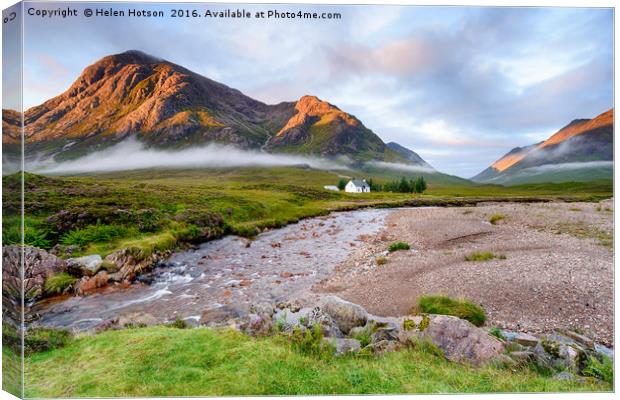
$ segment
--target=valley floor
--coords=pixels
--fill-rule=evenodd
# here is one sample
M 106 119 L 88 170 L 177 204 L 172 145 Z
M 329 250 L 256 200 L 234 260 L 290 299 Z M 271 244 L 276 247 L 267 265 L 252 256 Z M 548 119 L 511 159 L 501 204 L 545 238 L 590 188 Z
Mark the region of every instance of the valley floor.
M 406 315 L 420 295 L 441 294 L 469 299 L 481 305 L 488 314 L 487 325 L 538 333 L 560 328 L 571 328 L 590 335 L 600 342 L 613 346 L 613 200 L 597 203 L 563 203 L 559 202 L 522 204 L 514 203 L 484 203 L 476 207 L 448 208 L 440 207 L 401 209 L 389 215 L 384 229 L 376 235 L 365 238 L 366 244 L 346 262 L 339 266 L 333 276 L 315 287 L 316 291 L 334 293 L 341 297 L 362 305 L 369 311 L 379 315 Z M 402 241 L 411 245 L 411 250 L 399 251 L 385 255 L 387 264 L 375 265 L 391 242 Z M 491 260 L 466 261 L 465 257 L 476 253 Z

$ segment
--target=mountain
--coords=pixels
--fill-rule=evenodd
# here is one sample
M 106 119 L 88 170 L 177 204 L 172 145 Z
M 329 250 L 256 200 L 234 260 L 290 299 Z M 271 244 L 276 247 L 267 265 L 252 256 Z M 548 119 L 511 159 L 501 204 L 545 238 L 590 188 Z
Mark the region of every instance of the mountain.
M 280 128 L 294 113 L 292 102 L 270 106 L 250 98 L 238 91 L 199 75 L 175 64 L 135 51 L 129 51 L 124 53 L 106 57 L 86 68 L 66 92 L 26 111 L 24 118 L 24 133 L 29 150 L 55 154 L 78 155 L 117 142 L 131 135 L 135 135 L 148 144 L 170 147 L 181 146 L 197 142 L 220 142 L 233 144 L 242 148 L 256 148 L 264 144 L 272 131 Z M 3 124 L 6 115 L 3 110 Z
M 428 168 L 432 168 L 428 163 L 421 158 L 418 154 L 411 150 L 395 142 L 389 142 L 386 146 L 392 150 L 398 153 L 414 164 Z
M 387 147 L 382 140 L 355 117 L 314 96 L 304 96 L 297 101 L 268 105 L 247 96 L 239 91 L 195 73 L 171 62 L 133 50 L 105 57 L 86 68 L 68 90 L 38 106 L 28 109 L 24 116 L 24 132 L 28 155 L 39 158 L 52 157 L 57 161 L 74 158 L 107 147 L 131 136 L 150 146 L 169 149 L 216 142 L 233 145 L 243 149 L 261 149 L 271 152 L 301 153 L 327 157 L 345 156 L 355 162 L 371 160 L 410 163 L 407 158 Z M 19 143 L 19 134 L 20 116 L 16 111 L 3 110 L 3 126 L 11 134 L 3 136 L 3 143 L 9 145 Z
M 327 157 L 347 156 L 358 161 L 381 160 L 407 163 L 406 158 L 388 148 L 380 138 L 365 126 L 354 116 L 344 112 L 335 106 L 314 96 L 304 96 L 295 103 L 295 114 L 268 142 L 265 148 L 271 151 L 279 152 L 315 154 Z
M 471 179 L 478 182 L 506 184 L 541 182 L 579 181 L 611 178 L 613 173 L 613 122 L 614 110 L 611 109 L 592 119 L 578 119 L 571 122 L 546 140 L 532 145 L 513 149 L 486 169 Z

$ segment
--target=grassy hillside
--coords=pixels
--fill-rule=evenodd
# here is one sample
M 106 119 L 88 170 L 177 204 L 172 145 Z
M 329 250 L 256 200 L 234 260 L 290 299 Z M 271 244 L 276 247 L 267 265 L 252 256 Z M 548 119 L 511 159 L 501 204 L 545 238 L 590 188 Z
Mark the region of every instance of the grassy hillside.
M 357 355 L 338 357 L 307 354 L 294 347 L 282 337 L 252 338 L 233 331 L 217 331 L 209 329 L 179 329 L 163 327 L 111 331 L 76 339 L 63 348 L 35 354 L 26 358 L 26 397 L 93 397 L 275 395 L 426 393 L 527 392 L 590 391 L 610 391 L 612 386 L 590 379 L 580 383 L 555 380 L 527 368 L 512 370 L 491 366 L 476 368 L 449 362 L 432 350 L 424 347 L 390 353 L 383 357 Z
M 222 170 L 145 170 L 120 173 L 66 177 L 47 177 L 30 174 L 26 175 L 25 226 L 26 244 L 48 249 L 57 244 L 73 247 L 74 255 L 97 253 L 103 255 L 124 247 L 135 247 L 146 255 L 154 251 L 173 248 L 180 242 L 200 242 L 229 233 L 250 236 L 266 228 L 279 227 L 306 217 L 322 215 L 332 211 L 374 206 L 458 205 L 464 199 L 510 199 L 522 197 L 584 199 L 594 200 L 611 196 L 611 183 L 518 186 L 507 188 L 495 185 L 452 185 L 432 183 L 424 195 L 379 192 L 360 194 L 326 191 L 322 186 L 336 184 L 340 174 L 301 168 L 241 168 Z M 6 244 L 19 242 L 19 215 L 10 215 L 20 207 L 18 175 L 3 177 L 4 209 L 3 237 Z M 380 182 L 387 178 L 374 176 Z

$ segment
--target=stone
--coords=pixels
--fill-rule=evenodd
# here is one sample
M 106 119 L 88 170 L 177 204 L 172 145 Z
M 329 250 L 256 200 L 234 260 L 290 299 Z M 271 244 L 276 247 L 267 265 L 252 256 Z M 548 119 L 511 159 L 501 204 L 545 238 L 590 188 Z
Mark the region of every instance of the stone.
M 273 329 L 273 323 L 271 317 L 266 314 L 257 314 L 251 313 L 244 317 L 241 322 L 239 326 L 240 330 L 251 336 L 264 336 L 272 333 Z
M 585 336 L 573 331 L 567 330 L 561 332 L 568 337 L 572 339 L 576 342 L 582 345 L 591 350 L 595 349 L 595 344 L 593 340 Z
M 162 258 L 170 252 L 155 252 L 147 256 L 136 253 L 132 248 L 125 248 L 112 253 L 105 257 L 104 261 L 114 265 L 114 267 L 117 271 L 110 275 L 110 280 L 117 282 L 121 282 L 125 281 L 132 282 L 141 274 L 149 270 Z
M 580 356 L 582 353 L 572 346 L 566 345 L 561 345 L 559 349 L 559 360 L 561 365 L 568 370 L 575 372 L 579 371 L 579 364 Z
M 67 260 L 67 263 L 71 269 L 71 267 L 79 269 L 84 275 L 91 276 L 95 274 L 101 266 L 103 264 L 103 260 L 99 254 L 95 254 L 93 255 L 86 256 L 75 258 L 71 258 Z
M 231 324 L 231 322 L 242 317 L 247 314 L 245 310 L 233 306 L 225 305 L 224 306 L 208 309 L 203 312 L 200 319 L 200 324 L 208 326 L 227 326 Z
M 536 360 L 536 355 L 534 352 L 528 351 L 516 351 L 508 354 L 510 358 L 514 360 L 518 365 L 525 365 Z
M 375 354 L 380 356 L 390 352 L 396 351 L 401 349 L 404 347 L 401 343 L 396 341 L 383 340 L 378 342 L 373 343 L 368 346 Z
M 385 327 L 383 328 L 379 328 L 375 330 L 371 337 L 371 343 L 375 343 L 386 340 L 389 341 L 399 341 L 399 330 L 392 327 Z
M 451 361 L 462 362 L 467 362 L 476 366 L 483 365 L 488 363 L 504 351 L 504 347 L 503 343 L 483 329 L 475 326 L 468 321 L 451 316 L 439 315 L 430 315 L 429 320 L 428 327 L 420 333 L 421 339 L 428 338 L 443 351 L 447 359 Z
M 121 328 L 134 327 L 146 327 L 156 325 L 160 323 L 153 315 L 146 313 L 138 312 L 121 315 L 118 319 L 118 324 Z
M 521 332 L 520 332 L 511 340 L 519 344 L 524 346 L 533 347 L 537 345 L 539 341 L 539 339 L 529 334 Z
M 367 313 L 361 306 L 344 300 L 335 296 L 329 296 L 324 303 L 322 308 L 324 312 L 330 316 L 343 333 L 348 334 L 351 329 L 358 326 L 365 326 L 367 319 Z
M 249 308 L 250 313 L 254 313 L 255 314 L 273 316 L 275 312 L 275 307 L 270 303 L 255 303 L 251 305 L 250 306 L 250 310 Z
M 326 341 L 330 344 L 334 346 L 336 355 L 342 355 L 350 353 L 355 353 L 361 350 L 361 345 L 359 341 L 355 339 L 347 338 L 331 338 L 327 337 L 322 340 Z
M 3 294 L 10 297 L 16 303 L 21 303 L 21 293 L 23 288 L 24 298 L 25 303 L 34 302 L 44 296 L 44 284 L 46 279 L 53 275 L 66 270 L 67 265 L 65 261 L 50 253 L 44 250 L 30 246 L 23 246 L 24 266 L 24 275 L 23 286 L 21 279 L 21 246 L 13 245 L 8 246 L 3 246 L 3 266 L 2 270 L 3 280 Z
M 552 379 L 556 380 L 565 381 L 572 381 L 581 383 L 586 381 L 585 380 L 585 379 L 574 374 L 568 371 L 563 371 L 554 375 Z
M 90 277 L 84 277 L 78 282 L 76 290 L 78 295 L 84 295 L 103 287 L 107 286 L 109 279 L 109 277 L 106 271 L 100 271 L 96 276 Z

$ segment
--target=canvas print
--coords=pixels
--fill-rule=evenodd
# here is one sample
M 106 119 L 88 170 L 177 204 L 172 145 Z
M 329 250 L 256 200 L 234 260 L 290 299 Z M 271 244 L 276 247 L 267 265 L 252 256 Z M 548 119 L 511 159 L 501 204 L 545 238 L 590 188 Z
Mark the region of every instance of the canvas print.
M 613 191 L 614 73 L 614 8 L 99 2 L 21 2 L 3 10 L 2 177 L 2 389 L 16 396 L 31 398 L 562 392 L 612 392 L 614 388 L 614 217 Z

